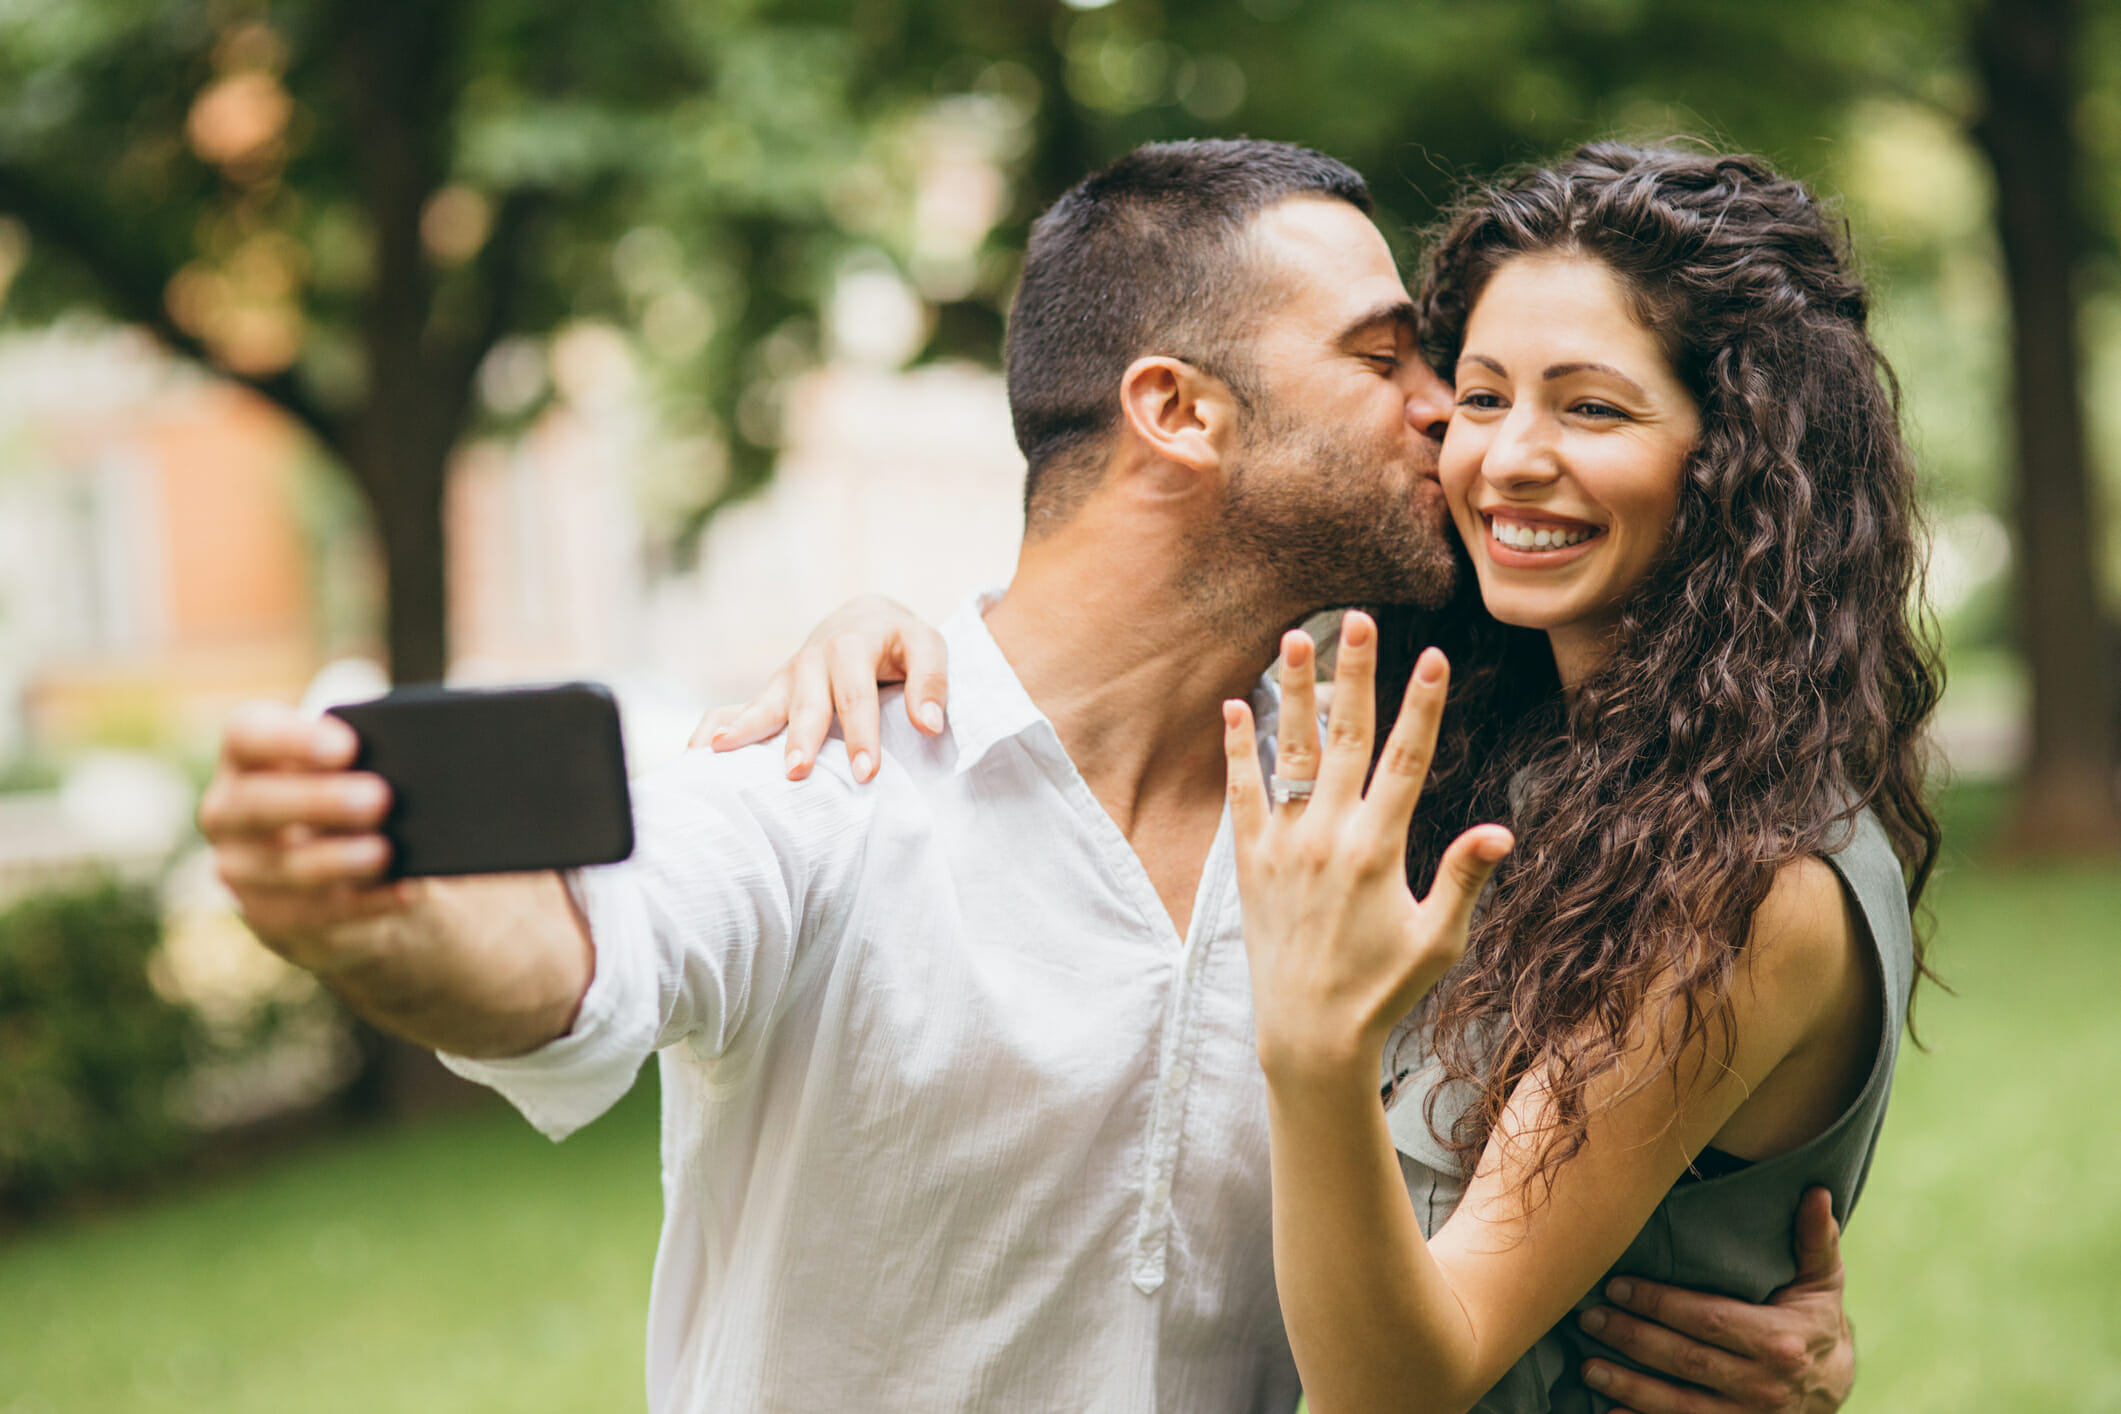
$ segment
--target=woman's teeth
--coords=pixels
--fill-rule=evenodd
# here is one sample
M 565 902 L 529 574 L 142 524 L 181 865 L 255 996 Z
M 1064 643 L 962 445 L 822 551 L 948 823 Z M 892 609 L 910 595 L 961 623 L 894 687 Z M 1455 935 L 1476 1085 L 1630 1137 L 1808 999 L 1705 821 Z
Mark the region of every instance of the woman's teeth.
M 1491 527 L 1494 538 L 1503 545 L 1520 550 L 1558 549 L 1580 543 L 1597 533 L 1595 528 L 1567 529 L 1549 526 L 1536 527 L 1493 517 Z

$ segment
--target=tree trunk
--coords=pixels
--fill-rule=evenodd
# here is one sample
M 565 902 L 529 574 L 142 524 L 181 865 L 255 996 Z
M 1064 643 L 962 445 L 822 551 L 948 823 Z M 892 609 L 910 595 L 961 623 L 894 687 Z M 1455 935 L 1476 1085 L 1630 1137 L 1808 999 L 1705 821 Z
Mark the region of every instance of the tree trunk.
M 2081 153 L 2071 121 L 2078 90 L 2074 68 L 2078 29 L 2074 0 L 1984 0 L 1971 34 L 1984 105 L 1972 133 L 1988 159 L 1996 184 L 1996 215 L 2011 306 L 2015 438 L 2018 619 L 2032 687 L 2031 755 L 2005 837 L 2006 848 L 2023 853 L 2106 853 L 2121 849 L 2112 677 L 2096 567 L 2096 531 L 2083 400 L 2075 286 L 2088 240 L 2080 201 Z

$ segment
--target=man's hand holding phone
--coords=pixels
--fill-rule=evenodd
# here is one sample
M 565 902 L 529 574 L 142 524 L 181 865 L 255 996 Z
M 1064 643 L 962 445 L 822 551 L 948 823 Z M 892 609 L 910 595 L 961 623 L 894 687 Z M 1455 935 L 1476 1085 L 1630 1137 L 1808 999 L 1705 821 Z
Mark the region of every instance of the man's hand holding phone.
M 382 776 L 353 768 L 361 749 L 360 737 L 343 720 L 307 718 L 284 706 L 262 703 L 239 708 L 228 723 L 216 772 L 203 798 L 198 819 L 220 873 L 250 928 L 275 952 L 316 975 L 370 1021 L 418 1043 L 470 1057 L 525 1053 L 566 1032 L 593 975 L 594 957 L 585 925 L 556 874 L 503 874 L 451 879 L 392 880 L 392 845 L 383 832 L 394 798 Z
M 353 729 L 335 717 L 310 719 L 275 703 L 251 703 L 239 709 L 226 726 L 218 768 L 199 805 L 199 824 L 212 846 L 216 867 L 252 929 L 278 953 L 325 977 L 368 961 L 381 936 L 380 922 L 411 907 L 420 885 L 388 878 L 391 848 L 381 829 L 391 807 L 391 789 L 380 775 L 352 769 L 361 745 Z

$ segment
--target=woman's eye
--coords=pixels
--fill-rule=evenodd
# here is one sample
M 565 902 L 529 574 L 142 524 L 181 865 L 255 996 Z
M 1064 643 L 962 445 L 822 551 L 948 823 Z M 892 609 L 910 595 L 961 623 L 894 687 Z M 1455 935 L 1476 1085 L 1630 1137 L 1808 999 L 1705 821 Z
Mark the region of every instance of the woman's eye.
M 1593 400 L 1584 400 L 1575 405 L 1574 411 L 1582 415 L 1602 419 L 1624 419 L 1628 416 L 1624 411 L 1612 405 Z
M 1503 399 L 1496 393 L 1480 390 L 1471 390 L 1460 395 L 1456 401 L 1456 405 L 1461 407 L 1483 409 L 1496 409 L 1503 406 Z

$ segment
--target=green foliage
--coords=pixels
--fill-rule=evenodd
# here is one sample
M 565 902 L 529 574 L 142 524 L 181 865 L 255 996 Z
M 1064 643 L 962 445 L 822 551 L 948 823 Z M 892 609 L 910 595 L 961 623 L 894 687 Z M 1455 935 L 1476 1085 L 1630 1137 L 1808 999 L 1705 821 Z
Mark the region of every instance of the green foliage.
M 89 887 L 30 896 L 0 914 L 0 1216 L 34 1212 L 68 1190 L 133 1177 L 172 1156 L 186 1139 L 169 1106 L 171 1087 L 188 1067 L 201 1037 L 192 1012 L 159 996 L 148 979 L 148 961 L 160 939 L 160 914 L 152 890 L 104 881 Z

